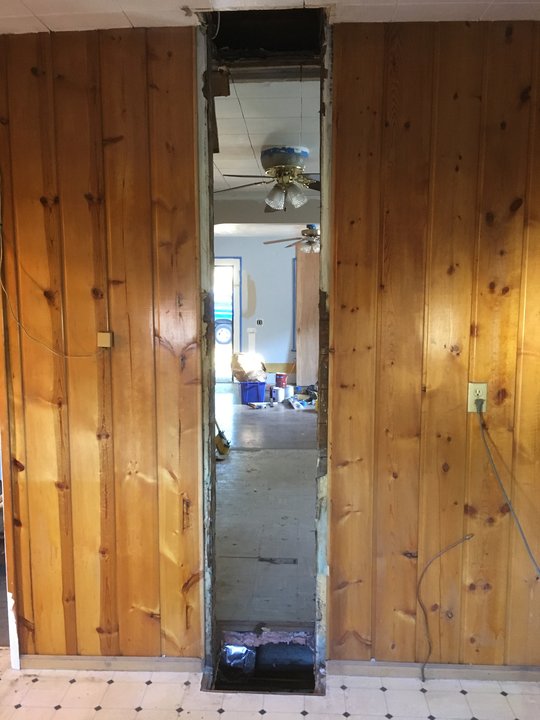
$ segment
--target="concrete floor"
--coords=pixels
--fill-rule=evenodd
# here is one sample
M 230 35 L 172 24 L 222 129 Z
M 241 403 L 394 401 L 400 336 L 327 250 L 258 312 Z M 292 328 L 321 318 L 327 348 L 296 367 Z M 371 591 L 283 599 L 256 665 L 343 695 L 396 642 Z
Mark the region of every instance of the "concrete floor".
M 221 383 L 216 389 L 216 414 L 222 428 L 233 444 L 228 458 L 217 465 L 216 558 L 216 614 L 219 622 L 306 624 L 315 622 L 315 518 L 316 496 L 316 413 L 311 410 L 296 411 L 279 404 L 264 410 L 255 410 L 239 403 L 238 387 Z

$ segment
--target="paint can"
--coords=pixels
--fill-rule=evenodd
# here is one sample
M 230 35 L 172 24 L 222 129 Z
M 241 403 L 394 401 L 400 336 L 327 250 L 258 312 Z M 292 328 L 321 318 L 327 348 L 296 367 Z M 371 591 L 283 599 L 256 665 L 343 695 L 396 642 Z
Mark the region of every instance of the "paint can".
M 276 373 L 276 380 L 275 382 L 277 387 L 281 388 L 285 388 L 287 384 L 287 374 L 285 373 Z
M 272 397 L 275 402 L 282 402 L 285 398 L 285 389 L 280 387 L 276 386 L 272 388 Z
M 284 389 L 284 396 L 286 400 L 294 395 L 294 386 L 292 385 L 286 385 Z

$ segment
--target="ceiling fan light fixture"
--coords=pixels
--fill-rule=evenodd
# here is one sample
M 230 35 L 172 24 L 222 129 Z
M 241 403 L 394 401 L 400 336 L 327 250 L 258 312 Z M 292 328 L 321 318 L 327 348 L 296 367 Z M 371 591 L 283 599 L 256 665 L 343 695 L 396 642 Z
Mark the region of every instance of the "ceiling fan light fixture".
M 267 196 L 265 200 L 266 204 L 270 207 L 275 210 L 285 210 L 286 191 L 285 187 L 279 185 L 275 185 L 270 191 Z
M 320 253 L 320 242 L 304 242 L 299 247 L 301 252 L 308 253 Z
M 308 201 L 306 196 L 298 184 L 293 182 L 289 184 L 287 196 L 293 207 L 298 208 L 302 206 Z

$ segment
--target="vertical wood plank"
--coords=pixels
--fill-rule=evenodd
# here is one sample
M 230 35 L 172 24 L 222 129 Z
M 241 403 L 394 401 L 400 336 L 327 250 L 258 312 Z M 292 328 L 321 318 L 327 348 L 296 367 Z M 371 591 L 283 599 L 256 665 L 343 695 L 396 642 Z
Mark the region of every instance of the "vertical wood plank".
M 72 477 L 78 648 L 83 655 L 119 655 L 116 604 L 114 478 L 112 456 L 112 427 L 110 351 L 96 349 L 97 331 L 108 329 L 106 253 L 103 202 L 101 111 L 99 100 L 99 39 L 97 33 L 63 33 L 53 35 L 57 153 L 61 220 L 64 243 L 65 309 L 65 335 L 68 354 L 85 354 L 89 356 L 68 358 L 69 425 L 72 431 L 70 446 Z
M 416 592 L 418 526 L 419 449 L 424 310 L 424 275 L 430 160 L 433 46 L 432 26 L 419 24 L 387 25 L 387 50 L 385 84 L 385 122 L 382 165 L 382 232 L 380 288 L 376 434 L 377 454 L 376 527 L 375 656 L 381 659 L 415 660 Z
M 201 391 L 199 327 L 200 281 L 197 269 L 199 260 L 198 226 L 194 35 L 191 28 L 181 30 L 162 29 L 148 30 L 149 84 L 149 115 L 155 287 L 155 342 L 159 503 L 160 593 L 161 601 L 161 651 L 162 655 L 197 656 L 202 655 L 202 571 L 200 545 L 201 467 Z
M 10 38 L 10 65 L 8 73 L 15 223 L 18 249 L 18 276 L 20 291 L 20 318 L 25 327 L 39 342 L 22 333 L 22 358 L 27 448 L 27 469 L 31 539 L 31 561 L 35 619 L 35 648 L 37 653 L 72 654 L 77 653 L 74 591 L 68 429 L 67 425 L 65 364 L 63 359 L 61 241 L 58 219 L 58 196 L 56 180 L 52 85 L 49 37 L 44 35 Z
M 366 659 L 372 657 L 372 610 L 371 605 L 372 547 L 372 504 L 374 461 L 373 417 L 375 397 L 375 355 L 376 333 L 378 228 L 380 205 L 379 197 L 382 108 L 382 73 L 384 50 L 384 29 L 382 25 L 337 25 L 334 31 L 333 162 L 332 197 L 333 209 L 333 270 L 331 308 L 329 428 L 330 570 L 328 609 L 328 650 L 330 658 Z
M 319 279 L 320 257 L 319 253 L 306 253 L 301 251 L 297 245 L 296 252 L 296 381 L 298 385 L 304 386 L 316 383 L 318 378 L 319 339 Z
M 101 34 L 101 75 L 103 132 L 111 328 L 116 336 L 112 357 L 113 438 L 122 439 L 114 443 L 118 593 L 120 652 L 126 655 L 160 655 L 159 565 L 158 508 L 156 466 L 156 427 L 151 213 L 149 168 L 146 36 L 143 30 L 105 31 Z
M 424 376 L 425 392 L 422 405 L 422 442 L 421 455 L 419 571 L 440 551 L 464 535 L 464 520 L 467 418 L 466 411 L 472 282 L 474 259 L 474 238 L 477 224 L 476 197 L 478 158 L 478 143 L 481 113 L 483 27 L 479 24 L 445 23 L 438 26 L 437 96 L 434 100 L 435 121 L 433 126 L 430 252 L 427 273 L 425 356 Z M 460 645 L 462 548 L 456 548 L 432 565 L 423 580 L 422 596 L 428 610 L 433 649 L 431 658 L 433 662 L 457 663 Z M 424 623 L 421 617 L 417 629 L 417 660 L 422 661 L 427 652 Z
M 531 97 L 532 113 L 529 135 L 529 157 L 528 180 L 525 199 L 525 236 L 521 280 L 520 321 L 518 335 L 514 447 L 513 452 L 513 473 L 514 481 L 512 502 L 537 560 L 540 556 L 540 535 L 538 531 L 538 518 L 540 514 L 540 486 L 538 482 L 540 467 L 540 416 L 538 410 L 538 390 L 540 386 L 540 153 L 540 114 L 538 88 L 540 69 L 540 31 L 536 23 Z M 516 527 L 512 524 L 511 535 L 507 614 L 507 641 L 504 661 L 508 664 L 540 665 L 540 647 L 537 640 L 540 635 L 540 583 Z
M 2 433 L 1 438 L 4 505 L 4 528 L 6 555 L 8 566 L 8 590 L 15 597 L 19 640 L 21 653 L 35 653 L 34 638 L 34 620 L 30 558 L 30 540 L 28 510 L 28 491 L 26 477 L 26 448 L 22 378 L 20 332 L 16 320 L 19 314 L 17 275 L 16 239 L 13 218 L 13 193 L 11 176 L 10 123 L 7 82 L 9 62 L 8 58 L 9 44 L 7 36 L 0 39 L 0 140 L 1 206 L 2 277 L 7 297 L 2 292 L 4 362 L 2 366 L 4 375 L 0 380 L 3 386 L 1 415 L 2 419 Z
M 496 23 L 488 28 L 486 82 L 483 178 L 481 182 L 479 200 L 480 223 L 478 261 L 473 316 L 474 339 L 471 347 L 470 380 L 489 382 L 487 425 L 504 464 L 511 466 L 512 456 L 520 282 L 523 239 L 523 204 L 527 171 L 528 134 L 531 111 L 530 93 L 531 89 L 532 23 Z M 469 417 L 469 452 L 467 502 L 467 531 L 475 533 L 475 539 L 465 547 L 466 568 L 461 661 L 499 665 L 504 660 L 506 605 L 510 519 L 507 508 L 491 471 L 481 440 L 476 416 Z

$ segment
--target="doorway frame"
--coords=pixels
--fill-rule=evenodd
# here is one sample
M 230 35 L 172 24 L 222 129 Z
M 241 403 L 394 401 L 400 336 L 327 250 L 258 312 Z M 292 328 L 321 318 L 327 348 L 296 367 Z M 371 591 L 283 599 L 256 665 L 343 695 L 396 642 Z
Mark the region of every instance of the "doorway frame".
M 204 652 L 205 672 L 204 687 L 211 690 L 218 647 L 217 625 L 215 615 L 215 554 L 216 478 L 213 435 L 215 413 L 214 390 L 214 345 L 212 277 L 214 260 L 213 209 L 213 165 L 209 139 L 209 91 L 207 78 L 211 60 L 209 44 L 204 29 L 199 29 L 197 51 L 200 212 L 200 267 L 202 310 L 201 346 L 203 441 L 202 476 L 204 573 Z M 327 13 L 323 8 L 324 24 L 321 46 L 321 119 L 320 128 L 321 212 L 320 224 L 322 237 L 328 240 L 321 242 L 321 255 L 319 285 L 319 406 L 317 441 L 318 456 L 316 475 L 316 564 L 315 587 L 316 600 L 315 617 L 315 693 L 325 692 L 327 637 L 327 603 L 329 574 L 328 545 L 328 417 L 328 372 L 330 349 L 329 308 L 330 310 L 333 248 L 331 233 L 332 70 L 332 30 Z

